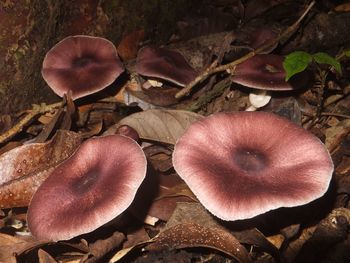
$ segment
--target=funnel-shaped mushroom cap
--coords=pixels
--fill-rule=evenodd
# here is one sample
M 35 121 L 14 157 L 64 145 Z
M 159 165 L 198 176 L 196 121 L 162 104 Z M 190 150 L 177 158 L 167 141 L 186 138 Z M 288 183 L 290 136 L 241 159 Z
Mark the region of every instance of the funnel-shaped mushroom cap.
M 287 82 L 285 80 L 286 73 L 283 67 L 283 57 L 281 56 L 270 54 L 259 54 L 247 60 L 240 64 L 236 67 L 232 77 L 232 81 L 239 84 L 252 88 L 266 90 L 291 90 L 296 88 Z
M 280 207 L 292 207 L 302 205 L 320 197 L 325 193 L 329 185 L 333 170 L 333 163 L 327 150 L 317 137 L 284 118 L 271 113 L 261 112 L 239 112 L 237 113 L 219 113 L 194 123 L 176 143 L 173 158 L 174 168 L 198 198 L 201 203 L 214 215 L 224 220 L 232 220 L 247 219 Z
M 147 164 L 145 156 L 139 145 L 131 139 L 120 135 L 112 135 L 104 137 L 92 138 L 84 142 L 71 157 L 59 165 L 42 185 L 38 189 L 34 195 L 29 206 L 27 217 L 29 229 L 36 238 L 46 240 L 65 240 L 92 231 L 116 217 L 129 207 L 140 185 L 145 177 Z
M 143 47 L 145 48 L 140 49 L 137 56 L 136 69 L 137 73 L 144 76 L 157 78 L 165 80 L 176 84 L 180 86 L 184 86 L 190 83 L 195 78 L 197 74 L 195 70 L 189 65 L 185 59 L 180 53 L 162 48 Z
M 61 97 L 70 90 L 72 91 L 72 98 L 77 99 L 101 90 L 111 84 L 125 70 L 118 56 L 116 48 L 111 42 L 103 38 L 79 35 L 77 36 L 71 36 L 64 39 L 57 44 L 47 53 L 43 62 L 42 75 L 46 82 L 57 95 Z

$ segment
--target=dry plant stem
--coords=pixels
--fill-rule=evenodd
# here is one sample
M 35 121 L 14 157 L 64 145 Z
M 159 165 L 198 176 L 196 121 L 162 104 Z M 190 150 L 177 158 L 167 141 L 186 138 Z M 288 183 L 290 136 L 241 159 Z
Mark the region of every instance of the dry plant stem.
M 181 98 L 186 95 L 191 91 L 194 86 L 201 82 L 209 76 L 215 73 L 224 71 L 230 69 L 232 74 L 234 70 L 235 66 L 256 55 L 269 48 L 277 43 L 281 40 L 288 37 L 292 33 L 297 29 L 300 23 L 311 9 L 315 3 L 313 0 L 307 7 L 301 16 L 294 24 L 289 27 L 280 35 L 276 38 L 272 40 L 261 46 L 255 50 L 250 52 L 242 57 L 230 63 L 213 68 L 210 67 L 205 70 L 199 75 L 191 82 L 185 87 L 178 92 L 175 96 L 177 99 Z
M 63 106 L 61 102 L 57 103 L 48 105 L 44 104 L 38 105 L 33 105 L 33 107 L 25 117 L 23 118 L 15 125 L 12 128 L 0 135 L 0 144 L 4 143 L 11 139 L 14 136 L 23 130 L 23 128 L 31 122 L 36 116 L 53 110 L 54 109 L 58 108 Z
M 346 115 L 338 113 L 328 112 L 322 112 L 321 111 L 320 116 L 325 116 L 338 117 L 343 118 L 350 119 L 350 115 Z M 312 114 L 305 112 L 303 112 L 304 115 L 308 117 L 312 118 L 316 117 L 316 114 Z

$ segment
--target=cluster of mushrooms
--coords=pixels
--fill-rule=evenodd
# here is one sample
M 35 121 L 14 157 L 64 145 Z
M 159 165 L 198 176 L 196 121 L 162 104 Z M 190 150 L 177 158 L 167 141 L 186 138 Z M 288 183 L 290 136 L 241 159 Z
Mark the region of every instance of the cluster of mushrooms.
M 176 143 L 173 155 L 173 164 L 177 173 L 186 183 L 206 209 L 218 218 L 231 221 L 251 218 L 277 208 L 303 205 L 322 196 L 327 191 L 333 172 L 333 163 L 327 150 L 318 138 L 290 121 L 273 113 L 244 111 L 243 112 L 217 113 L 195 122 Z M 38 189 L 31 200 L 28 210 L 28 225 L 32 234 L 39 239 L 48 240 L 65 240 L 94 230 L 121 214 L 129 207 L 146 175 L 147 161 L 143 150 L 135 140 L 135 136 L 126 136 L 118 134 L 91 138 L 82 143 L 73 155 L 57 166 L 47 179 Z M 102 38 L 86 36 L 71 36 L 61 41 L 47 53 L 43 63 L 42 76 L 59 97 L 71 91 L 74 100 L 101 90 L 114 82 L 124 70 L 116 49 L 110 41 Z M 164 49 L 145 47 L 139 50 L 136 69 L 138 74 L 157 79 L 164 79 L 176 85 L 184 86 L 196 77 L 196 73 L 179 53 Z M 251 82 L 241 79 L 250 74 L 256 78 L 256 68 L 266 60 L 266 54 L 257 56 L 238 66 L 237 71 L 242 73 L 232 78 L 249 87 Z M 283 73 L 279 72 L 277 77 L 268 82 L 281 90 L 288 89 L 287 84 L 277 80 Z M 278 67 L 283 61 L 279 58 L 274 58 Z M 255 67 L 248 69 L 247 63 L 252 63 Z

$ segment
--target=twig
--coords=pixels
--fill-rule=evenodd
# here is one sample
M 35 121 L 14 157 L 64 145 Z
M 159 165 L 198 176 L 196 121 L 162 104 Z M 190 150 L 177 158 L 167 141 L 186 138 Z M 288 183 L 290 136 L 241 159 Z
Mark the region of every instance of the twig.
M 322 111 L 321 116 L 330 116 L 344 118 L 350 119 L 350 115 L 346 115 L 338 113 L 327 112 L 323 112 Z
M 188 111 L 196 111 L 198 110 L 209 102 L 213 100 L 215 98 L 221 95 L 226 88 L 229 87 L 230 83 L 228 80 L 229 79 L 225 79 L 215 84 L 217 85 L 214 85 L 213 89 L 198 98 L 198 100 L 187 108 Z
M 350 115 L 346 115 L 338 113 L 328 112 L 322 112 L 321 111 L 320 116 L 329 116 L 343 118 L 350 119 Z M 317 115 L 315 114 L 310 113 L 303 111 L 301 112 L 306 116 L 311 118 L 313 117 L 317 117 Z
M 178 92 L 175 96 L 177 99 L 181 98 L 186 95 L 191 91 L 194 86 L 201 82 L 208 77 L 208 76 L 218 72 L 224 71 L 229 69 L 234 70 L 235 66 L 256 55 L 269 48 L 277 43 L 284 38 L 288 37 L 292 33 L 297 29 L 300 23 L 311 9 L 315 3 L 313 0 L 307 7 L 301 16 L 294 24 L 289 27 L 280 35 L 276 38 L 270 41 L 256 49 L 257 50 L 252 51 L 238 59 L 234 61 L 224 65 L 222 65 L 212 69 L 210 67 L 208 68 L 185 87 Z
M 25 117 L 23 118 L 15 125 L 7 131 L 0 135 L 0 144 L 4 143 L 11 139 L 14 136 L 23 130 L 23 128 L 31 122 L 37 115 L 45 113 L 51 111 L 56 108 L 58 108 L 62 106 L 61 102 L 53 104 L 48 105 L 44 104 L 37 105 L 33 103 L 33 107 Z

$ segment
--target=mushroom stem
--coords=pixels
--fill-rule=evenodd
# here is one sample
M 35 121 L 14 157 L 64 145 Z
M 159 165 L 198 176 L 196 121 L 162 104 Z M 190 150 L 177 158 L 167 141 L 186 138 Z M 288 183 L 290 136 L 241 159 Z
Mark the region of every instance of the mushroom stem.
M 249 100 L 251 104 L 249 107 L 247 107 L 245 111 L 255 111 L 260 108 L 263 107 L 268 104 L 271 99 L 271 97 L 270 92 L 269 92 L 265 90 L 257 90 L 250 93 L 249 94 Z

